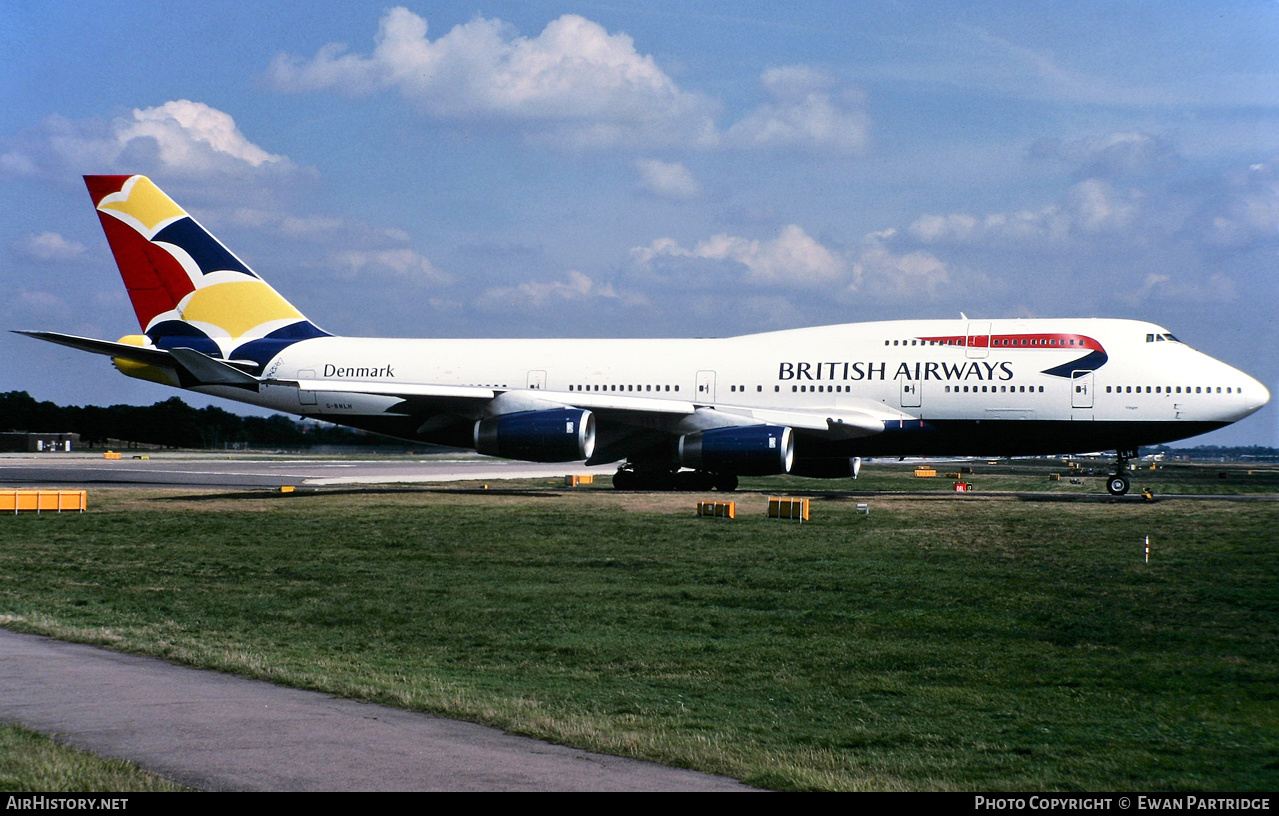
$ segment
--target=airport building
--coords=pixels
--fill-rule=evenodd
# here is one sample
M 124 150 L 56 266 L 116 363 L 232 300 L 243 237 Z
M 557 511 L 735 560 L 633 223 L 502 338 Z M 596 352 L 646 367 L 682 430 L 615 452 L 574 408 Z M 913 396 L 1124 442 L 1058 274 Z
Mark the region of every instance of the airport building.
M 13 431 L 9 432 L 0 432 L 0 451 L 11 452 L 69 452 L 80 445 L 80 435 L 76 433 L 41 433 L 22 431 Z

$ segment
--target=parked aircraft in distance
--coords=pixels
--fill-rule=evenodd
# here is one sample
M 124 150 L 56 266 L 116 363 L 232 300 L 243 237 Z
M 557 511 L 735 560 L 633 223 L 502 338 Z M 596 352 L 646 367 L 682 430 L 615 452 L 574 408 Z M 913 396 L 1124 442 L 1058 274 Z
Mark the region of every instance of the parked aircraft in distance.
M 1107 485 L 1112 495 L 1128 492 L 1126 464 L 1139 447 L 1195 436 L 1240 420 L 1267 404 L 1270 394 L 1259 381 L 1184 344 L 1160 325 L 1120 319 L 970 319 L 867 322 L 709 339 L 396 339 L 333 336 L 317 327 L 144 176 L 86 176 L 87 185 L 143 331 L 112 342 L 49 332 L 20 333 L 106 356 L 125 375 L 409 440 L 475 449 L 483 454 L 530 461 L 622 462 L 613 483 L 622 489 L 735 489 L 740 475 L 855 476 L 862 456 L 1003 456 L 1116 450 L 1116 468 Z

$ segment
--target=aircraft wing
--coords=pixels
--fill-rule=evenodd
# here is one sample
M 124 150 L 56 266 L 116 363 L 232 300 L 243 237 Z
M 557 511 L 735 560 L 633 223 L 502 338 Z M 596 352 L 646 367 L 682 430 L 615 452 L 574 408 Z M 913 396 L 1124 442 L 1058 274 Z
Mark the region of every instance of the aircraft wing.
M 570 392 L 537 389 L 511 389 L 433 384 L 390 383 L 379 381 L 290 380 L 268 383 L 296 385 L 299 389 L 321 393 L 399 397 L 405 401 L 390 413 L 411 413 L 435 405 L 437 410 L 452 411 L 472 419 L 520 411 L 559 408 L 580 408 L 590 410 L 606 423 L 671 432 L 690 432 L 714 428 L 761 424 L 782 425 L 833 439 L 849 439 L 882 433 L 885 421 L 896 421 L 908 416 L 874 401 L 855 408 L 813 411 L 764 409 L 737 405 L 708 405 L 686 400 L 675 400 L 616 393 Z
M 457 423 L 520 412 L 573 408 L 589 410 L 598 418 L 601 442 L 591 461 L 610 461 L 627 456 L 636 449 L 656 446 L 673 435 L 723 428 L 758 425 L 785 426 L 805 435 L 840 441 L 883 433 L 885 424 L 908 416 L 873 400 L 856 401 L 836 410 L 773 409 L 731 404 L 705 404 L 687 400 L 615 393 L 514 389 L 422 383 L 401 383 L 381 381 L 260 379 L 237 367 L 236 361 L 225 361 L 188 348 L 161 349 L 50 332 L 18 331 L 25 335 L 111 358 L 171 372 L 181 386 L 228 386 L 255 391 L 281 386 L 319 395 L 361 397 L 350 404 L 351 412 L 334 420 L 350 422 L 352 415 L 396 417 L 405 431 L 423 434 Z
M 815 411 L 765 409 L 732 405 L 707 405 L 685 400 L 674 400 L 612 393 L 568 392 L 539 389 L 511 389 L 433 384 L 390 383 L 379 381 L 288 380 L 267 382 L 296 384 L 299 389 L 320 392 L 402 397 L 406 399 L 436 398 L 474 402 L 478 415 L 507 413 L 517 410 L 535 410 L 552 407 L 572 407 L 588 409 L 602 415 L 660 415 L 668 417 L 699 417 L 684 429 L 695 430 L 744 424 L 777 424 L 810 431 L 827 431 L 840 438 L 850 438 L 882 432 L 884 421 L 895 421 L 907 416 L 877 403 L 869 403 L 865 408 Z M 488 406 L 482 404 L 494 400 L 503 404 Z

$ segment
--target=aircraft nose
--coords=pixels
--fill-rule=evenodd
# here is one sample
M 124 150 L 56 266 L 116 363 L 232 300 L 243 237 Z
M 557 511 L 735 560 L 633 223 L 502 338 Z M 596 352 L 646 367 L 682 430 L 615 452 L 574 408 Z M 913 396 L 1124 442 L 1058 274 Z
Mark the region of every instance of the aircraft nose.
M 1248 413 L 1252 413 L 1258 410 L 1267 404 L 1270 399 L 1270 392 L 1262 383 L 1249 377 L 1250 382 L 1245 393 L 1245 407 Z

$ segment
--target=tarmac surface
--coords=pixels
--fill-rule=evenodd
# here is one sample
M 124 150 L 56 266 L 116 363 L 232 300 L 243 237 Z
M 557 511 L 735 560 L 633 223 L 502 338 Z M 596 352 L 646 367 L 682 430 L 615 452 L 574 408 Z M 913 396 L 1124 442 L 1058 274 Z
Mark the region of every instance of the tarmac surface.
M 101 453 L 0 454 L 0 484 L 12 487 L 122 485 L 237 487 L 324 486 L 389 483 L 424 483 L 474 480 L 478 481 L 554 477 L 575 474 L 610 475 L 616 471 L 616 465 L 586 467 L 578 463 L 541 464 L 497 459 L 472 455 L 436 455 L 419 457 L 351 458 L 316 459 L 237 453 L 227 455 L 123 452 L 120 460 L 105 460 Z
M 101 755 L 129 760 L 166 778 L 199 789 L 221 791 L 752 791 L 736 780 L 564 747 L 503 733 L 497 729 L 169 664 L 157 660 L 0 629 L 0 720 L 54 735 L 58 742 Z

